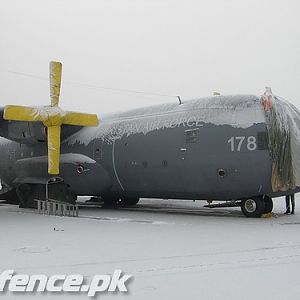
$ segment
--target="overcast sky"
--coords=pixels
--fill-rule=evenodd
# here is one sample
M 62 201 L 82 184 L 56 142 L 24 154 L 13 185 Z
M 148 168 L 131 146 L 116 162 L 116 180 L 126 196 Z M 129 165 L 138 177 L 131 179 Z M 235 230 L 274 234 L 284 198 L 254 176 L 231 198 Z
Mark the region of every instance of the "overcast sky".
M 102 113 L 166 102 L 177 101 L 175 97 L 167 97 L 124 92 L 101 88 L 123 89 L 170 95 L 180 95 L 183 100 L 211 95 L 215 90 L 224 94 L 248 93 L 263 94 L 265 86 L 271 86 L 274 93 L 287 98 L 300 109 L 300 5 L 298 0 L 196 0 L 63 0 L 1 0 L 0 19 L 0 105 L 12 104 L 41 105 L 49 103 L 48 65 L 50 60 L 60 60 L 63 64 L 63 77 L 61 99 L 61 105 L 64 109 Z M 16 73 L 24 73 L 29 75 L 25 76 Z

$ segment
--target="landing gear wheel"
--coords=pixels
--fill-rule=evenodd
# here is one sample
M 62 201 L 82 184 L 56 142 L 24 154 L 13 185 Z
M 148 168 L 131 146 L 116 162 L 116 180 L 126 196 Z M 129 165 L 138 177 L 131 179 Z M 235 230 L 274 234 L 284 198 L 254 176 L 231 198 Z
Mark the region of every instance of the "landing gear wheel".
M 139 202 L 139 198 L 121 198 L 120 204 L 123 205 L 127 205 L 131 206 L 135 205 Z
M 264 213 L 271 213 L 273 209 L 273 203 L 272 198 L 268 197 L 269 196 L 264 196 L 264 200 L 265 206 Z
M 261 217 L 265 210 L 265 203 L 262 197 L 254 197 L 250 198 L 244 199 L 241 201 L 241 209 L 243 213 L 246 217 Z
M 18 197 L 19 201 L 19 207 L 22 208 L 35 208 L 37 207 L 37 203 L 34 200 L 34 185 L 25 183 L 24 184 L 20 184 L 16 189 L 16 193 Z
M 139 202 L 139 198 L 124 198 L 126 197 L 121 198 L 113 196 L 108 196 L 110 197 L 101 197 L 104 203 L 104 206 L 109 207 L 115 207 L 130 206 L 135 205 Z
M 120 203 L 120 201 L 121 203 L 120 198 L 116 197 L 102 197 L 102 198 L 104 205 L 104 206 L 109 207 L 117 207 Z

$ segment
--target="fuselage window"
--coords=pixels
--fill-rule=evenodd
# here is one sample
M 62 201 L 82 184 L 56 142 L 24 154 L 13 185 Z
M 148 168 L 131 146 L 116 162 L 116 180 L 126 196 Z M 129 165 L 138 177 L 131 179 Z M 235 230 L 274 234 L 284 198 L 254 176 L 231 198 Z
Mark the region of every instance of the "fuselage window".
M 196 143 L 197 141 L 198 132 L 198 128 L 196 129 L 187 130 L 185 131 L 186 137 L 186 141 L 187 145 L 189 143 Z
M 103 154 L 102 149 L 98 148 L 96 148 L 95 151 L 95 158 L 98 159 L 102 159 L 103 157 L 102 158 Z

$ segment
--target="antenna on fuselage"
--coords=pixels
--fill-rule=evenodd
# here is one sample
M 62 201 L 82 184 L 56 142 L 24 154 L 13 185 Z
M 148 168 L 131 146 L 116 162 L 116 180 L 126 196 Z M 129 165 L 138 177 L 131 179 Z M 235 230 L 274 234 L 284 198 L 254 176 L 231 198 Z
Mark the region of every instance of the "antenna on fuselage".
M 265 94 L 272 94 L 272 91 L 271 87 L 265 87 Z
M 182 103 L 182 101 L 180 97 L 180 96 L 177 96 L 177 97 L 179 101 L 179 105 L 183 104 Z

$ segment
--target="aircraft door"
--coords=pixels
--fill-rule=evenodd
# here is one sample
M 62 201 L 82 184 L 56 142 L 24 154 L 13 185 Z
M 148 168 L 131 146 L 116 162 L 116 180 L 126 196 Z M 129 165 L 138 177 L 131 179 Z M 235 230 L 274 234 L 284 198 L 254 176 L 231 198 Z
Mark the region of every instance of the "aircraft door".
M 201 127 L 195 127 L 184 130 L 184 137 L 181 149 L 180 148 L 181 163 L 181 173 L 185 175 L 182 178 L 182 184 L 187 192 L 190 191 L 201 191 L 205 189 L 205 182 L 203 176 L 204 169 L 203 165 L 205 158 L 201 154 L 202 149 L 203 145 L 203 132 Z

